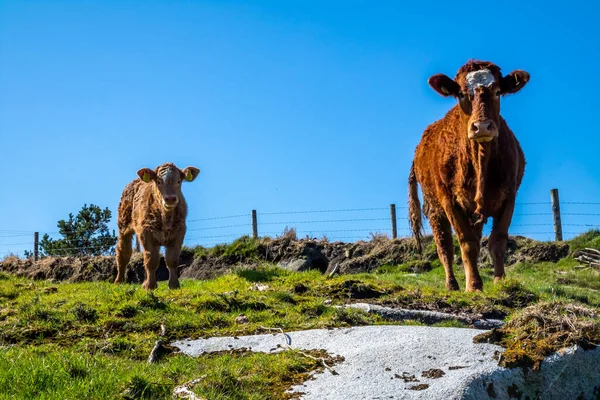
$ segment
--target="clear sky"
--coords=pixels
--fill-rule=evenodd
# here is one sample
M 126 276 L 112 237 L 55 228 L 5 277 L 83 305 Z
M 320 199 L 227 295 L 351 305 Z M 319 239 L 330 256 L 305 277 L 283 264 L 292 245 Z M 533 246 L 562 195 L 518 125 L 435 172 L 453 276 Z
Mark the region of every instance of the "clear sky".
M 29 249 L 30 231 L 56 232 L 56 222 L 90 203 L 112 209 L 114 222 L 122 189 L 141 167 L 154 167 L 167 161 L 201 168 L 197 181 L 185 185 L 184 192 L 189 205 L 188 243 L 211 243 L 230 240 L 238 233 L 250 233 L 250 209 L 259 210 L 259 232 L 281 232 L 288 222 L 367 219 L 371 221 L 295 223 L 298 232 L 349 240 L 368 237 L 370 230 L 389 229 L 389 203 L 397 204 L 399 219 L 406 215 L 407 178 L 413 153 L 425 127 L 454 106 L 454 100 L 440 97 L 427 84 L 428 76 L 441 72 L 451 76 L 471 57 L 496 62 L 505 74 L 517 68 L 529 71 L 532 80 L 521 92 L 502 101 L 502 113 L 522 144 L 528 162 L 511 233 L 527 233 L 539 239 L 551 239 L 552 221 L 549 212 L 549 201 L 550 188 L 560 189 L 565 232 L 579 232 L 600 223 L 599 215 L 600 209 L 598 204 L 578 205 L 567 202 L 600 202 L 600 144 L 598 122 L 600 103 L 596 90 L 600 35 L 599 6 L 590 1 L 501 3 L 496 2 L 300 1 L 56 1 L 0 0 L 0 167 L 4 177 L 0 189 L 0 253 Z M 351 209 L 379 208 L 357 212 L 264 215 L 268 212 Z M 241 214 L 245 217 L 201 221 L 193 220 Z M 399 220 L 400 234 L 407 235 L 405 218 Z

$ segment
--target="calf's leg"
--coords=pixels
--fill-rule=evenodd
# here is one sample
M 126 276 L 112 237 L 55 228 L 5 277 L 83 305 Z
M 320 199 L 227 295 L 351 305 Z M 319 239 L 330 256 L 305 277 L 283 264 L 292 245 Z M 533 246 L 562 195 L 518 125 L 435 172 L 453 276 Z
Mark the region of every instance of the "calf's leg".
M 130 260 L 132 252 L 132 239 L 133 233 L 129 232 L 124 234 L 120 232 L 116 248 L 117 275 L 114 283 L 120 283 L 125 281 L 126 268 Z
M 152 290 L 157 288 L 156 274 L 156 270 L 158 269 L 160 261 L 160 246 L 152 244 L 148 245 L 142 242 L 144 259 L 144 263 L 146 278 L 142 285 L 143 288 L 147 290 Z
M 178 267 L 181 249 L 181 244 L 176 246 L 170 246 L 166 248 L 166 252 L 165 259 L 167 267 L 169 271 L 169 289 L 176 289 L 180 287 L 180 284 L 178 278 Z

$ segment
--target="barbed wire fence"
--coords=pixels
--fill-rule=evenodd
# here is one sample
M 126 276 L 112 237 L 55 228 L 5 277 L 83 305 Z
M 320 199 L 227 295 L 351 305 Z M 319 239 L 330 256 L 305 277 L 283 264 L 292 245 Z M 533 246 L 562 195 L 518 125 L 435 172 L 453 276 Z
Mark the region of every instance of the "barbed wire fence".
M 293 228 L 298 238 L 326 238 L 330 241 L 354 242 L 360 240 L 370 240 L 373 235 L 386 235 L 391 238 L 411 236 L 408 221 L 408 207 L 392 205 L 385 207 L 263 212 L 254 209 L 249 213 L 193 219 L 187 219 L 187 232 L 184 244 L 189 247 L 199 246 L 210 247 L 218 244 L 229 243 L 242 236 L 262 237 L 266 236 L 275 237 L 282 235 L 285 230 Z M 529 237 L 538 240 L 566 240 L 592 229 L 600 229 L 600 202 L 558 201 L 558 193 L 554 188 L 551 192 L 551 201 L 527 202 L 517 202 L 509 234 Z M 48 234 L 51 239 L 62 239 L 59 232 L 38 232 L 18 230 L 0 230 L 0 259 L 9 255 L 23 256 L 27 253 L 36 254 L 40 235 Z M 60 250 L 91 250 L 93 246 L 75 247 Z M 426 234 L 431 234 L 427 219 L 423 219 Z M 484 230 L 484 234 L 488 235 L 492 225 L 488 223 Z

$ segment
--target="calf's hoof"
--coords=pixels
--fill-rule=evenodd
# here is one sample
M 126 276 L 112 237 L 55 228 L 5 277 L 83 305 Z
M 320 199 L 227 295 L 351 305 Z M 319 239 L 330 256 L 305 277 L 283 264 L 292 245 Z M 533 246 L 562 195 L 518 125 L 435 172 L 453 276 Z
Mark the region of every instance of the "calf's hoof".
M 506 275 L 501 275 L 503 276 L 496 276 L 494 279 L 494 284 L 497 284 L 506 279 Z
M 169 281 L 169 289 L 178 289 L 180 288 L 180 284 L 178 280 L 173 282 Z

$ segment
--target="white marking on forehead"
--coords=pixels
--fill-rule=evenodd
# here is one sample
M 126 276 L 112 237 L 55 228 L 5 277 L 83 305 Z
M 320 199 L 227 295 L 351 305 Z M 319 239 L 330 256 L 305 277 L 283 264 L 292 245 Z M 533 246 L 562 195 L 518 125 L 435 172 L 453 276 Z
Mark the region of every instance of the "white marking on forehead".
M 471 72 L 466 75 L 466 83 L 469 90 L 472 95 L 476 87 L 482 86 L 489 87 L 496 81 L 493 75 L 489 70 L 485 69 Z
M 175 172 L 173 168 L 166 168 L 160 171 L 159 170 L 159 175 L 163 180 L 165 183 L 168 182 L 169 179 Z

